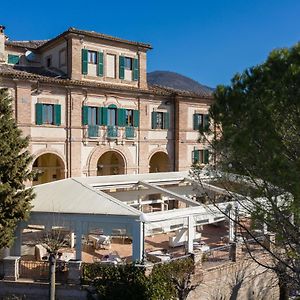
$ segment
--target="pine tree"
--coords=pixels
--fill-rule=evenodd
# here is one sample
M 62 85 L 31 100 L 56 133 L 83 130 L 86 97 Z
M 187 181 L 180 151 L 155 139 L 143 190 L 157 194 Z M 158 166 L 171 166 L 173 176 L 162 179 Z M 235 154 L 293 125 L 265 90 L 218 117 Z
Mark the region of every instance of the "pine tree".
M 27 218 L 29 213 L 30 206 L 30 202 L 34 197 L 33 189 L 25 187 L 25 182 L 31 179 L 33 174 L 29 169 L 28 166 L 32 159 L 32 158 L 27 149 L 28 145 L 28 138 L 22 137 L 22 132 L 18 129 L 14 117 L 13 119 L 12 100 L 8 93 L 7 89 L 0 89 L 0 184 L 0 248 L 9 246 L 13 243 L 14 237 L 14 233 L 16 226 L 19 221 Z

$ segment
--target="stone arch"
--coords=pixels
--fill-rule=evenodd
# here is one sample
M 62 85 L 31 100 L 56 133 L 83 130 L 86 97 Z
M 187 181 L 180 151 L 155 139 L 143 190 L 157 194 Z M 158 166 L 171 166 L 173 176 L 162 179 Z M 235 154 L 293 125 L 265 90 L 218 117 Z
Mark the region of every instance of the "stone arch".
M 37 175 L 35 177 L 33 181 L 33 185 L 45 183 L 66 178 L 66 162 L 63 156 L 57 151 L 53 150 L 44 149 L 37 152 L 33 156 L 34 158 L 31 167 L 32 169 L 37 171 Z
M 128 149 L 127 149 L 122 146 L 117 146 L 113 147 L 107 146 L 99 146 L 94 149 L 88 157 L 86 170 L 88 170 L 87 175 L 90 176 L 97 176 L 97 164 L 100 157 L 106 153 L 111 151 L 116 153 L 121 156 L 124 162 L 124 174 L 127 174 L 129 170 L 133 168 L 133 161 L 131 157 L 131 154 Z
M 170 159 L 168 153 L 165 149 L 155 149 L 149 156 L 149 173 L 164 172 L 170 172 L 171 170 L 171 166 Z

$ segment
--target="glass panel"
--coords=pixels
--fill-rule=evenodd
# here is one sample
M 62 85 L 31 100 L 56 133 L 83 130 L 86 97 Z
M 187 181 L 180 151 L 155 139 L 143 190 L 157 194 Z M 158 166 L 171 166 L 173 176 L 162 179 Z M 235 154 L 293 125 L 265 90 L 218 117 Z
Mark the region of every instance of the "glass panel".
M 132 58 L 125 57 L 125 67 L 124 65 L 125 69 L 130 70 L 132 70 Z
M 157 112 L 156 116 L 157 116 L 156 123 L 156 125 L 157 123 L 156 128 L 161 129 L 163 129 L 163 113 L 161 112 Z
M 43 123 L 46 124 L 53 124 L 53 105 L 49 104 L 43 104 Z
M 112 108 L 108 108 L 108 125 L 112 125 L 112 126 L 117 124 L 116 121 L 116 109 Z
M 88 110 L 88 125 L 96 125 L 97 123 L 97 108 L 95 107 L 89 107 Z
M 93 51 L 88 51 L 88 63 L 95 64 L 97 63 L 97 52 Z
M 129 126 L 133 126 L 133 110 L 126 110 L 126 125 Z

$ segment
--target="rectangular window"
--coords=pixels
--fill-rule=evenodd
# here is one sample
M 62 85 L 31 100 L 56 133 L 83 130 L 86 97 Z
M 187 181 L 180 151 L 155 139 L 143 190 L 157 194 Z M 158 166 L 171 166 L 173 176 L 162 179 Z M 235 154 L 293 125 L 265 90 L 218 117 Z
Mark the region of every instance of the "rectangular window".
M 96 125 L 98 124 L 97 119 L 97 107 L 88 107 L 88 125 Z
M 47 57 L 46 60 L 46 65 L 49 69 L 52 65 L 52 61 L 51 57 Z
M 59 104 L 52 104 L 36 103 L 36 123 L 37 125 L 48 124 L 57 125 L 57 126 L 61 125 L 61 105 Z
M 54 105 L 52 104 L 43 104 L 43 124 L 54 124 Z
M 124 66 L 125 70 L 132 70 L 132 58 L 126 57 L 125 58 Z
M 192 163 L 194 164 L 198 163 L 203 164 L 208 164 L 209 162 L 209 151 L 207 149 L 203 149 L 201 150 L 193 150 L 192 153 Z
M 156 115 L 156 127 L 157 129 L 161 129 L 165 128 L 163 126 L 163 112 L 157 112 Z
M 107 125 L 113 126 L 117 125 L 117 109 L 115 108 L 108 108 L 107 113 Z
M 19 62 L 20 57 L 17 55 L 8 54 L 8 64 L 18 64 Z
M 195 113 L 193 116 L 193 129 L 196 130 L 208 130 L 210 125 L 209 119 L 209 115 L 207 114 L 203 114 Z
M 59 52 L 59 66 L 61 67 L 66 65 L 66 51 L 67 50 L 63 49 Z
M 133 110 L 126 110 L 126 126 L 134 126 L 133 117 Z
M 107 66 L 106 69 L 106 76 L 110 78 L 115 78 L 116 76 L 116 56 L 111 54 L 107 54 L 106 59 Z
M 152 112 L 152 129 L 168 129 L 169 127 L 169 113 L 167 112 L 159 112 L 156 111 Z
M 194 130 L 198 130 L 203 127 L 203 114 L 202 114 L 197 113 L 193 115 L 193 128 Z
M 97 52 L 95 51 L 88 51 L 88 63 L 93 64 L 97 64 Z

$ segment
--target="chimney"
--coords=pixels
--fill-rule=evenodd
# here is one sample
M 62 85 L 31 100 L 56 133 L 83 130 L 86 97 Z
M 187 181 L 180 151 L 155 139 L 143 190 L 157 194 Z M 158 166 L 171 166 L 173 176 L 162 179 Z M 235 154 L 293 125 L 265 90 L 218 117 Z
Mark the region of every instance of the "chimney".
M 5 27 L 6 26 L 0 25 L 0 63 L 5 62 L 5 42 L 6 38 L 4 33 Z

